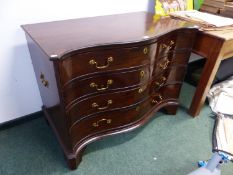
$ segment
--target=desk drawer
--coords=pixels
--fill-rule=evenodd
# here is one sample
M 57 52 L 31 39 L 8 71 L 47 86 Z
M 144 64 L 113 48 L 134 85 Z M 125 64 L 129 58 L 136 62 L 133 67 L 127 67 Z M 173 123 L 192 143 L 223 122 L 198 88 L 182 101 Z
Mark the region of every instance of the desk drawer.
M 82 97 L 83 98 L 87 97 L 91 95 L 95 95 L 101 93 L 103 93 L 115 90 L 119 90 L 135 86 L 142 84 L 145 84 L 149 79 L 150 75 L 149 70 L 149 66 L 145 66 L 138 69 L 125 72 L 111 73 L 107 73 L 102 75 L 98 75 L 81 80 L 73 81 L 75 82 L 71 83 L 65 87 L 64 86 L 63 93 L 63 98 L 66 105 L 67 105 L 74 102 L 78 100 Z
M 144 64 L 149 63 L 149 56 L 148 51 L 149 53 L 150 46 L 143 46 L 139 47 L 127 48 L 108 50 L 110 49 L 101 49 L 94 52 L 90 52 L 79 54 L 70 55 L 66 57 L 60 62 L 59 67 L 61 75 L 61 82 L 63 85 L 80 76 L 88 74 L 99 73 L 103 72 L 129 68 L 136 67 L 137 67 Z
M 97 113 L 102 113 L 106 111 L 111 111 L 117 109 L 124 108 L 135 104 L 141 101 L 147 97 L 149 96 L 150 87 L 149 84 L 141 87 L 139 87 L 132 89 L 124 91 L 117 92 L 111 93 L 107 93 L 87 98 L 78 102 L 73 105 L 68 109 L 67 110 L 67 114 L 70 119 L 69 119 L 71 124 L 72 124 L 78 120 L 80 120 L 85 117 L 96 114 Z

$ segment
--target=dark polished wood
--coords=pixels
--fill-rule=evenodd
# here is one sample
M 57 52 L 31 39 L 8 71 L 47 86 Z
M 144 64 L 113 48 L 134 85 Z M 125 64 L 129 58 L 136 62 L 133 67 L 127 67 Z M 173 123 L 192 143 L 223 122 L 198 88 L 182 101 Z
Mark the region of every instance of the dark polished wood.
M 79 101 L 73 105 L 68 109 L 67 108 L 67 113 L 70 118 L 71 123 L 73 123 L 78 120 L 81 120 L 84 116 L 88 117 L 92 115 L 93 114 L 99 114 L 107 111 L 107 112 L 111 113 L 112 110 L 120 109 L 121 108 L 130 106 L 141 101 L 147 96 L 149 96 L 150 92 L 150 88 L 149 84 L 145 84 L 135 88 L 131 88 L 127 90 L 121 91 L 118 90 L 114 92 L 108 92 L 101 94 L 96 95 Z M 143 92 L 139 93 L 140 89 L 143 89 Z M 84 109 L 82 110 L 79 109 Z
M 41 48 L 49 57 L 56 54 L 58 58 L 61 58 L 65 53 L 69 53 L 70 51 L 79 49 L 79 53 L 86 51 L 95 46 L 103 45 L 108 46 L 115 44 L 115 47 L 119 47 L 122 43 L 134 43 L 136 46 L 138 42 L 147 41 L 145 44 L 149 42 L 153 39 L 173 31 L 181 29 L 193 28 L 193 24 L 178 20 L 166 18 L 160 19 L 156 18 L 151 14 L 144 12 L 139 12 L 135 13 L 103 16 L 90 18 L 75 19 L 60 21 L 41 23 L 30 25 L 24 25 L 22 26 L 25 31 L 32 39 L 36 41 Z M 193 43 L 187 42 L 191 45 Z M 181 32 L 180 35 L 184 35 Z M 130 46 L 133 47 L 133 44 Z
M 22 26 L 26 33 L 29 48 L 43 103 L 43 111 L 58 140 L 61 145 L 70 168 L 75 169 L 81 161 L 83 151 L 87 144 L 103 137 L 129 131 L 143 125 L 159 110 L 163 108 L 169 114 L 175 114 L 177 109 L 179 95 L 197 29 L 188 23 L 166 17 L 159 19 L 151 14 L 143 12 L 118 15 L 79 19 L 27 25 Z
M 126 71 L 110 73 L 106 74 L 97 74 L 90 76 L 89 76 L 84 79 L 79 79 L 69 84 L 65 87 L 63 89 L 64 100 L 67 105 L 81 98 L 87 97 L 91 95 L 108 92 L 108 91 L 121 90 L 131 87 L 133 87 L 137 86 L 141 84 L 144 84 L 149 81 L 150 77 L 149 71 L 149 65 L 145 65 L 145 66 L 135 69 Z M 87 87 L 83 89 L 78 88 L 81 87 Z M 143 76 L 140 75 L 143 73 Z
M 113 50 L 114 49 L 105 49 L 105 47 L 98 47 L 97 51 L 78 54 L 67 54 L 60 63 L 59 67 L 61 72 L 62 77 L 61 78 L 61 82 L 65 85 L 71 82 L 77 77 L 81 78 L 83 76 L 88 76 L 92 74 L 104 72 L 109 71 L 126 69 L 141 66 L 139 65 L 144 65 L 149 63 L 149 58 L 148 53 L 144 54 L 143 49 L 154 49 L 153 45 L 145 45 L 147 46 L 125 48 L 123 49 L 118 48 Z M 90 64 L 91 60 L 95 62 L 95 64 Z M 133 58 L 132 60 L 128 60 L 129 57 Z M 112 61 L 107 60 L 112 58 Z

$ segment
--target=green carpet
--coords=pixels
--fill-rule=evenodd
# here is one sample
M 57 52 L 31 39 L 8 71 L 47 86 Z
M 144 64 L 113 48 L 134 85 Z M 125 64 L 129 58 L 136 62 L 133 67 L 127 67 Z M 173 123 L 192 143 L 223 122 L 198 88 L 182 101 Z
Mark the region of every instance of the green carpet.
M 43 118 L 36 119 L 17 126 L 12 128 L 0 131 L 0 175 L 16 174 L 19 175 L 108 175 L 185 175 L 193 170 L 197 168 L 197 160 L 206 160 L 210 158 L 212 154 L 211 137 L 214 120 L 209 117 L 211 112 L 209 107 L 205 106 L 202 110 L 199 118 L 193 119 L 186 113 L 187 107 L 189 105 L 194 89 L 191 85 L 185 84 L 180 98 L 181 106 L 176 116 L 171 116 L 158 113 L 154 119 L 149 123 L 143 127 L 131 132 L 105 138 L 89 145 L 84 153 L 83 160 L 77 170 L 71 171 L 68 169 L 61 150 L 51 130 L 47 125 Z M 233 175 L 233 164 L 229 163 L 222 166 L 222 175 Z

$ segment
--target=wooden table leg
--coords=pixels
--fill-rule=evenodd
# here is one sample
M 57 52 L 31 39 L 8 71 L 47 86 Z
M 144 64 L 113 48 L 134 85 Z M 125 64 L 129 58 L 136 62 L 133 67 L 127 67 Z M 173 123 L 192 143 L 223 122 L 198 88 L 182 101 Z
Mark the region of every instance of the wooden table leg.
M 207 57 L 205 58 L 207 59 L 203 70 L 201 74 L 201 79 L 200 79 L 193 98 L 192 101 L 191 105 L 188 112 L 191 116 L 195 117 L 199 115 L 201 108 L 202 107 L 204 103 L 208 92 L 212 84 L 214 78 L 221 62 L 223 53 L 222 48 L 222 42 L 216 42 L 216 44 L 213 43 L 213 46 L 210 50 Z M 212 44 L 210 43 L 209 43 L 210 45 Z

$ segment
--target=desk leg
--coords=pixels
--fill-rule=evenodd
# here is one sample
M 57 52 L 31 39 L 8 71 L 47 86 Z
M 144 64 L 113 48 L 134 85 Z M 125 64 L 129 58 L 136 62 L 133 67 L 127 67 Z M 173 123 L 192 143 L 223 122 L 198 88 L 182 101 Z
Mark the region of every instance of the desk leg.
M 215 48 L 214 46 L 209 53 L 203 70 L 201 75 L 201 79 L 200 79 L 198 84 L 190 107 L 188 112 L 191 116 L 195 117 L 198 115 L 199 115 L 201 108 L 202 107 L 204 103 L 208 92 L 212 84 L 214 78 L 221 62 L 222 52 L 222 45 L 221 43 L 217 43 Z

